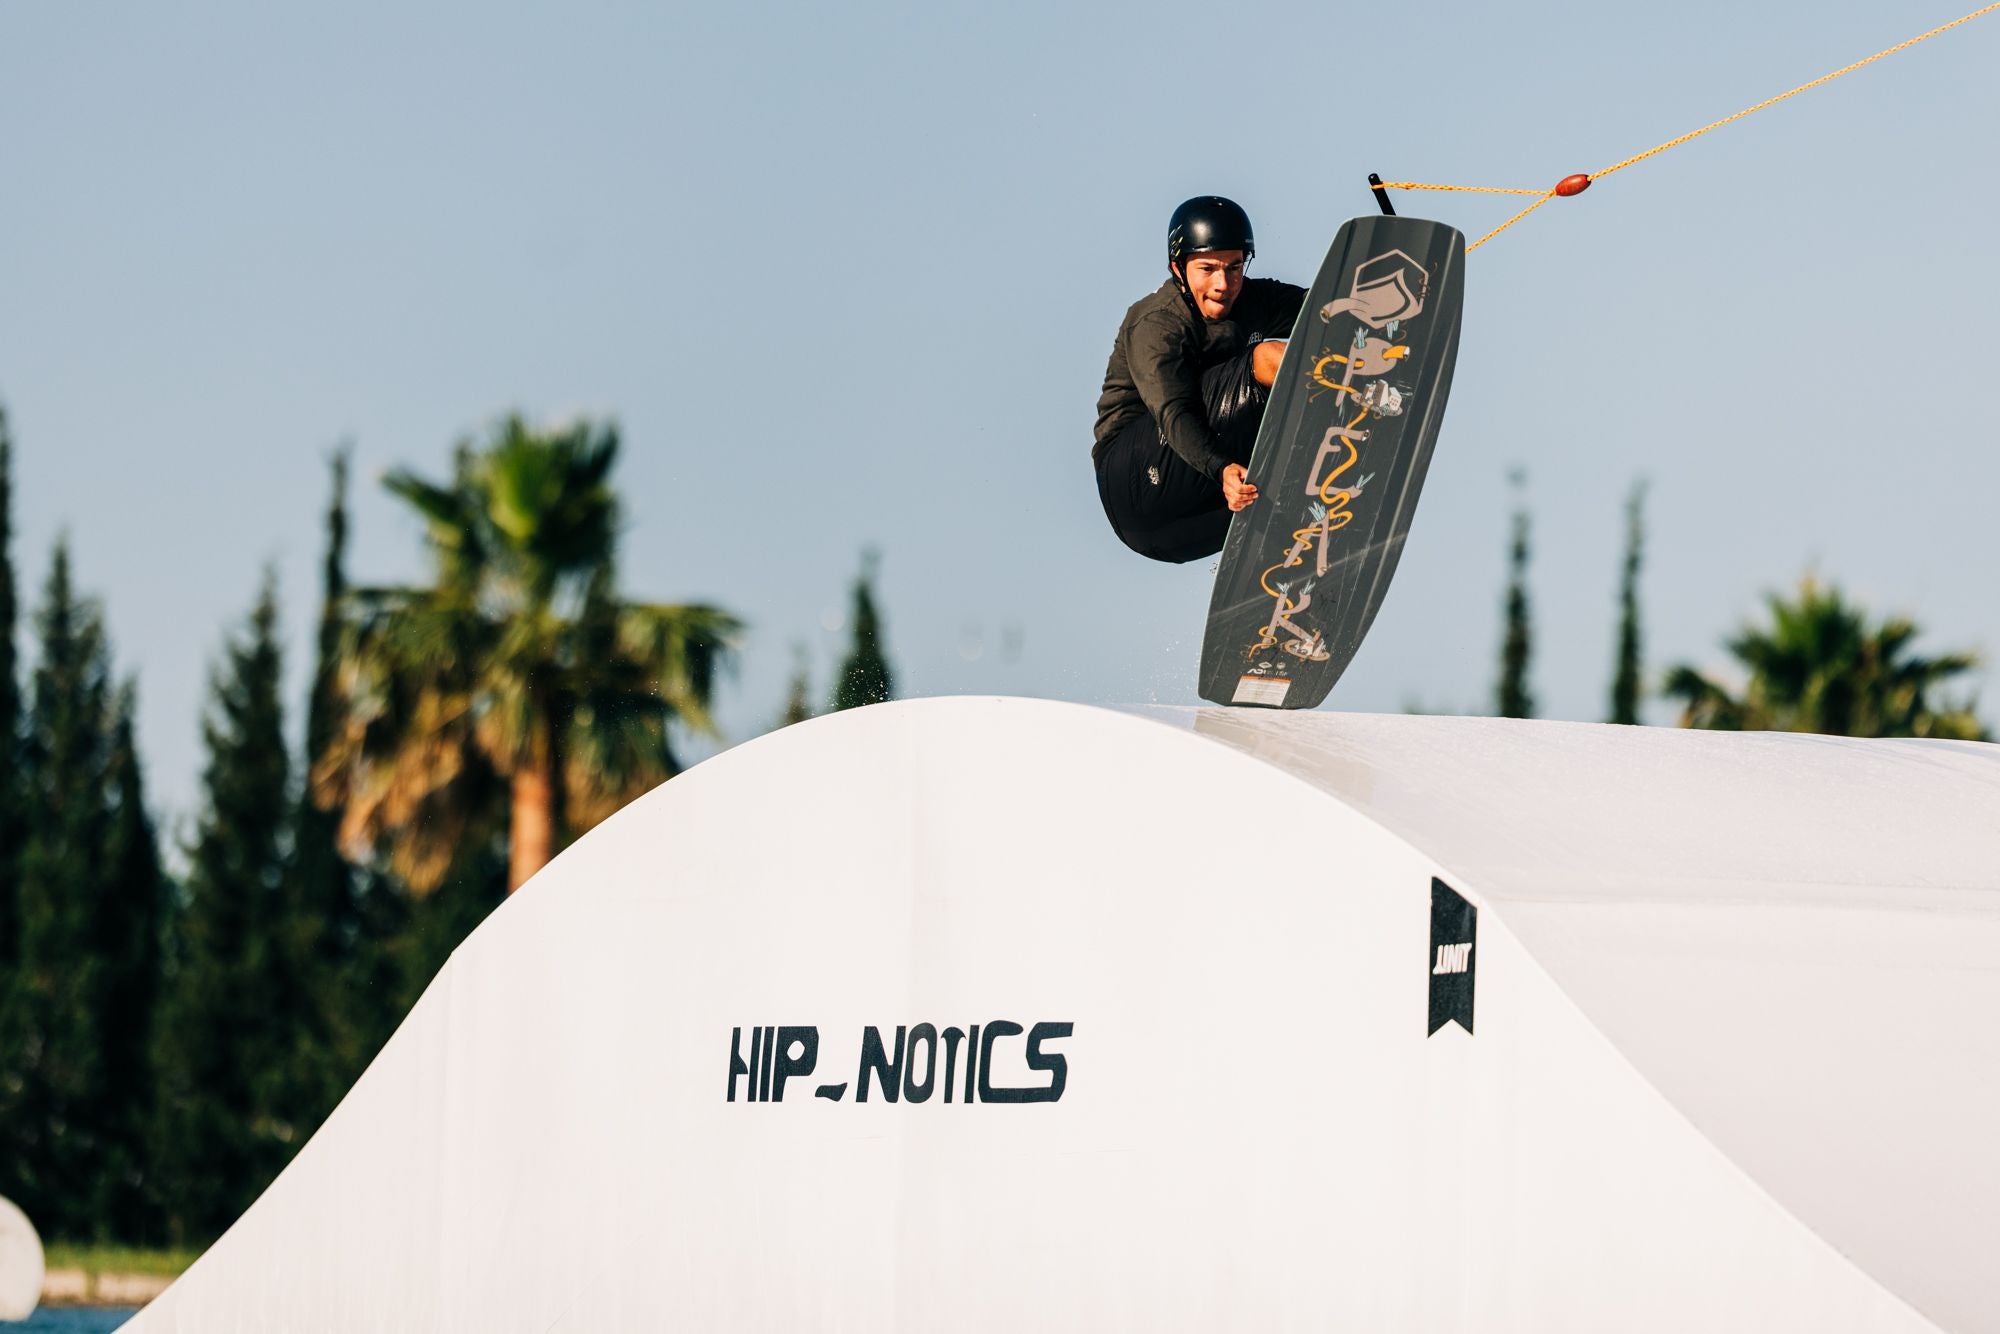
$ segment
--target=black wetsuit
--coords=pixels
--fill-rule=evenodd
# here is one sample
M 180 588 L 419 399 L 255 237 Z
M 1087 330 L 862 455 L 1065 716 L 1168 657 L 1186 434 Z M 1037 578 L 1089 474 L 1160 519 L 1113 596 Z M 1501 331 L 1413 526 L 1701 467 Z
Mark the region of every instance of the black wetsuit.
M 1252 348 L 1259 340 L 1288 337 L 1304 299 L 1304 288 L 1273 280 L 1249 278 L 1225 319 L 1204 320 L 1172 279 L 1129 309 L 1117 335 L 1099 402 L 1092 454 L 1106 516 L 1122 542 L 1142 556 L 1179 563 L 1212 555 L 1221 549 L 1230 518 L 1218 478 L 1227 463 L 1247 463 L 1268 394 L 1251 373 Z

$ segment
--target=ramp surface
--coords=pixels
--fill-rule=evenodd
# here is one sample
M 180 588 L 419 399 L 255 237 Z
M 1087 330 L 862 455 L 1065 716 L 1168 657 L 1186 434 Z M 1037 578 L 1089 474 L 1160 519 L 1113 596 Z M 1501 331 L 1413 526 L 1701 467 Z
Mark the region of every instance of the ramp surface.
M 2000 1153 L 1990 1135 L 2000 1054 L 1988 1017 L 2000 1007 L 2000 748 L 1453 719 L 1201 710 L 1131 715 L 1034 700 L 950 699 L 881 706 L 806 723 L 725 753 L 647 796 L 562 855 L 464 945 L 323 1130 L 230 1233 L 130 1327 L 136 1330 L 1214 1328 L 2000 1330 L 1983 1251 L 2000 1230 Z M 1476 913 L 1476 936 L 1447 951 L 1433 930 L 1438 882 Z M 1429 1027 L 1436 992 L 1469 983 L 1477 1022 Z

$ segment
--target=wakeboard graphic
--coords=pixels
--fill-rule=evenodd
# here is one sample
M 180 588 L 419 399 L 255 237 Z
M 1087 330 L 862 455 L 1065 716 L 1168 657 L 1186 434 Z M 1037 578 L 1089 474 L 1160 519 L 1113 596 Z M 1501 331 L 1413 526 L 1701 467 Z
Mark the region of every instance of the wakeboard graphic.
M 1407 534 L 1442 420 L 1458 344 L 1465 238 L 1450 226 L 1417 218 L 1386 216 L 1354 218 L 1340 229 L 1305 301 L 1266 409 L 1247 470 L 1260 498 L 1232 519 L 1215 583 L 1204 637 L 1199 694 L 1211 702 L 1291 709 L 1317 707 L 1347 667 L 1383 603 Z

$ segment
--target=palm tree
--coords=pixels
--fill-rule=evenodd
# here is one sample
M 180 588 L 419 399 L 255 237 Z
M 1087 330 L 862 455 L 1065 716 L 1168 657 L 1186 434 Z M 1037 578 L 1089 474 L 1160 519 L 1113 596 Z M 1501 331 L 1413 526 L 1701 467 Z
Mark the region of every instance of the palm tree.
M 714 735 L 710 704 L 716 677 L 729 665 L 738 619 L 712 606 L 620 602 L 613 586 L 618 506 L 607 479 L 619 446 L 615 428 L 582 421 L 539 433 L 516 416 L 505 419 L 483 451 L 460 445 L 451 482 L 441 486 L 399 470 L 384 483 L 423 517 L 435 574 L 429 586 L 355 589 L 349 596 L 339 658 L 340 718 L 313 775 L 316 799 L 343 812 L 341 838 L 349 847 L 385 849 L 393 869 L 419 894 L 442 882 L 462 844 L 506 832 L 511 892 L 550 859 L 564 838 L 582 832 L 680 768 L 669 740 L 671 723 Z
M 1768 595 L 1769 626 L 1745 625 L 1725 646 L 1749 674 L 1741 695 L 1687 664 L 1670 670 L 1663 693 L 1682 702 L 1681 726 L 1725 730 L 1781 730 L 1855 736 L 1984 739 L 1988 733 L 1973 712 L 1973 700 L 1947 700 L 1936 693 L 1944 684 L 1980 665 L 1980 655 L 1966 650 L 1926 658 L 1909 652 L 1920 631 L 1910 619 L 1894 616 L 1876 625 L 1836 587 L 1824 587 L 1809 575 L 1794 598 Z

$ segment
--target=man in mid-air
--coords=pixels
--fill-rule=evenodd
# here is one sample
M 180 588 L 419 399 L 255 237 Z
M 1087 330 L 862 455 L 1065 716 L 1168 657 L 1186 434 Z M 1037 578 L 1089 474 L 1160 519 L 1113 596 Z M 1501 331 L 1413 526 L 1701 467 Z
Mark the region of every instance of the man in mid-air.
M 1171 216 L 1168 239 L 1169 279 L 1127 311 L 1114 344 L 1098 408 L 1093 455 L 1101 499 L 1113 530 L 1135 552 L 1160 561 L 1185 562 L 1212 555 L 1222 549 L 1231 514 L 1257 499 L 1246 468 L 1268 395 L 1306 291 L 1290 283 L 1244 277 L 1256 245 L 1245 210 L 1227 199 L 1206 195 L 1185 201 Z

